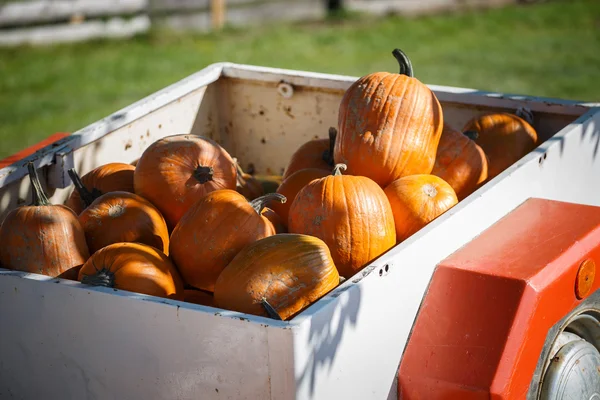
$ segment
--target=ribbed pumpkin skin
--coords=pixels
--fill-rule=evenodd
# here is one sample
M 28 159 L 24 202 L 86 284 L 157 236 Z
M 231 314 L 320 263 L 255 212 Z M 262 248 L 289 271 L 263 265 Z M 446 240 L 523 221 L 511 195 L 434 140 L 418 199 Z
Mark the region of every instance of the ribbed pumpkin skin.
M 459 202 L 451 186 L 442 179 L 433 175 L 421 174 L 400 178 L 385 188 L 385 193 L 388 198 L 392 208 L 394 221 L 396 228 L 396 235 L 398 243 L 403 241 L 451 208 Z
M 114 275 L 114 283 L 108 287 L 144 294 L 178 300 L 183 300 L 184 292 L 183 282 L 176 268 L 167 256 L 156 248 L 138 243 L 115 243 L 101 249 L 92 255 L 84 265 L 79 272 L 79 280 L 83 281 L 84 275 L 92 276 L 103 269 Z
M 12 210 L 8 213 L 0 226 L 0 266 L 7 269 L 75 280 L 79 269 L 89 257 L 89 253 L 83 229 L 74 212 L 69 208 L 63 205 L 54 205 L 50 203 L 41 185 L 33 162 L 29 162 L 27 166 L 32 188 L 32 205 L 22 206 Z
M 366 176 L 374 181 L 382 187 L 401 177 L 415 174 L 430 173 L 434 165 L 437 148 L 443 128 L 443 118 L 441 106 L 433 92 L 415 78 L 404 75 L 379 72 L 362 77 L 351 85 L 344 95 L 339 108 L 338 121 L 339 130 L 335 146 L 334 156 L 335 162 L 347 164 L 347 174 Z
M 166 220 L 169 229 L 173 229 L 179 220 L 194 203 L 205 195 L 213 191 L 221 189 L 236 190 L 236 169 L 232 158 L 219 144 L 208 138 L 192 135 L 173 135 L 156 141 L 146 149 L 139 160 L 135 170 L 134 179 L 135 192 L 148 200 L 157 207 Z M 206 171 L 199 177 L 199 167 L 212 168 L 212 177 Z
M 264 297 L 284 321 L 316 301 L 339 284 L 339 276 L 327 245 L 320 239 L 306 235 L 290 234 L 282 234 L 262 239 L 246 247 L 228 264 L 219 277 L 215 286 L 215 304 L 221 308 L 262 316 L 269 316 L 260 302 Z
M 182 218 L 171 234 L 170 241 L 170 255 L 183 277 L 186 283 L 196 288 L 213 292 L 215 283 L 220 273 L 242 248 L 255 241 L 276 234 L 275 229 L 269 220 L 254 209 L 244 196 L 234 190 L 219 190 L 210 193 L 194 204 Z
M 373 180 L 361 176 L 342 175 L 330 176 L 314 180 L 299 191 L 289 211 L 288 226 L 289 232 L 311 235 L 320 238 L 329 246 L 335 264 L 340 274 L 345 278 L 349 278 L 371 261 L 395 245 L 396 237 L 392 209 L 382 189 Z
M 330 139 L 313 139 L 300 146 L 293 154 L 288 165 L 285 170 L 283 176 L 283 181 L 285 179 L 298 170 L 309 168 L 316 168 L 330 171 L 334 167 L 324 158 L 324 153 L 328 151 L 330 147 Z
M 126 242 L 136 242 L 148 245 L 156 248 L 168 255 L 169 249 L 169 234 L 165 220 L 156 207 L 142 197 L 132 193 L 124 192 L 110 192 L 99 197 L 78 216 L 85 233 L 88 247 L 92 253 L 113 243 Z
M 287 199 L 286 203 L 273 202 L 270 206 L 282 219 L 284 221 L 288 221 L 289 210 L 293 201 L 300 190 L 309 183 L 315 179 L 323 178 L 330 175 L 330 171 L 314 168 L 306 168 L 295 172 L 286 178 L 279 187 L 276 192 L 284 195 Z
M 504 113 L 494 113 L 476 117 L 466 123 L 463 129 L 463 132 L 474 130 L 479 134 L 476 143 L 481 147 L 488 157 L 488 179 L 491 179 L 498 175 L 535 148 L 538 142 L 538 137 L 536 131 L 528 122 L 514 114 Z
M 134 185 L 133 181 L 134 177 L 135 166 L 129 164 L 119 163 L 108 163 L 94 169 L 81 177 L 81 181 L 88 190 L 99 195 L 115 191 L 122 191 L 134 193 Z M 85 206 L 77 190 L 73 191 L 65 203 L 70 208 L 78 215 L 82 212 Z
M 486 155 L 482 149 L 472 140 L 462 133 L 444 124 L 444 129 L 439 144 L 435 164 L 431 174 L 439 177 L 446 181 L 454 190 L 459 200 L 462 200 L 476 190 L 482 182 L 486 181 L 488 174 L 488 164 Z

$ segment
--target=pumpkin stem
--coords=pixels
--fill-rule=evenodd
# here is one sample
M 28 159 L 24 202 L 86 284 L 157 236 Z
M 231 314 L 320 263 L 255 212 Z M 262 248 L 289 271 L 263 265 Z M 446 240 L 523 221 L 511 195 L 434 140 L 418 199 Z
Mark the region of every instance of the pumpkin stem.
M 213 180 L 213 176 L 214 172 L 213 167 L 199 166 L 194 170 L 193 176 L 202 184 L 206 183 Z
M 525 107 L 520 107 L 516 110 L 515 115 L 516 115 L 524 120 L 531 125 L 533 125 L 533 114 L 531 110 Z
M 114 273 L 109 270 L 103 267 L 102 269 L 91 275 L 84 275 L 81 281 L 84 284 L 95 286 L 100 286 L 104 287 L 113 288 L 115 283 Z
M 33 162 L 28 162 L 27 165 L 28 172 L 33 190 L 32 195 L 32 202 L 34 206 L 46 206 L 51 204 L 46 195 L 42 187 L 36 170 Z
M 475 130 L 469 130 L 462 133 L 466 136 L 471 140 L 476 141 L 479 137 L 479 133 Z
M 400 49 L 395 48 L 392 53 L 398 62 L 400 70 L 399 73 L 410 77 L 414 77 L 412 64 L 410 60 L 406 54 Z
M 264 308 L 270 318 L 282 321 L 282 319 L 277 312 L 269 303 L 264 296 L 261 301 L 261 304 Z
M 260 216 L 263 210 L 269 202 L 277 200 L 281 203 L 286 203 L 287 199 L 284 195 L 277 193 L 269 193 L 250 201 L 250 204 Z
M 72 168 L 68 170 L 68 174 L 74 184 L 75 188 L 79 194 L 85 208 L 89 207 L 93 202 L 95 200 L 102 195 L 102 192 L 95 188 L 90 192 L 85 186 L 81 180 L 75 169 Z
M 322 157 L 322 159 L 326 162 L 332 167 L 335 165 L 333 157 L 336 138 L 337 136 L 337 129 L 333 127 L 329 127 L 329 149 L 324 151 Z
M 340 172 L 348 170 L 346 164 L 340 163 L 338 164 L 336 164 L 333 170 L 332 175 L 335 176 L 340 176 L 343 174 Z

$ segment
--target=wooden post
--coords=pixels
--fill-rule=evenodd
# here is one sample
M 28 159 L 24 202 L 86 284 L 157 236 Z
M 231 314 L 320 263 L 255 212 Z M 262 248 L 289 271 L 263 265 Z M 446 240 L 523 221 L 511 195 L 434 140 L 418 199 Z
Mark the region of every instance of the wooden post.
M 225 22 L 226 7 L 225 6 L 225 0 L 211 0 L 211 14 L 212 26 L 214 30 L 220 30 L 223 26 Z

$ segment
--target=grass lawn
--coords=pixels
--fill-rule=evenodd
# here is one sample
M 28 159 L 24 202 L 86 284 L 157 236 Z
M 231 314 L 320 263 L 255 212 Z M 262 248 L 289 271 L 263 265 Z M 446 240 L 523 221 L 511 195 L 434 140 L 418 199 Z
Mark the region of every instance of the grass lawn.
M 128 41 L 108 41 L 40 48 L 0 49 L 0 158 L 33 144 L 56 131 L 72 132 L 121 108 L 214 62 L 227 61 L 359 76 L 379 70 L 396 71 L 397 66 L 391 54 L 393 47 L 400 47 L 411 57 L 416 76 L 425 83 L 467 87 L 486 90 L 593 101 L 600 101 L 600 0 L 563 0 L 528 6 L 514 6 L 488 11 L 408 19 L 393 17 L 378 19 L 361 17 L 323 23 L 311 23 L 254 28 L 249 30 L 228 30 L 219 34 L 199 35 L 180 35 L 156 32 Z

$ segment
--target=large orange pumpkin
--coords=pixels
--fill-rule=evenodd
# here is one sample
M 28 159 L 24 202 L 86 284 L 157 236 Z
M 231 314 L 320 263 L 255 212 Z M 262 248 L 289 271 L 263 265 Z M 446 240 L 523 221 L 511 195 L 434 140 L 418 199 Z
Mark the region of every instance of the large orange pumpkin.
M 184 289 L 183 282 L 176 268 L 166 255 L 156 248 L 138 243 L 125 242 L 127 243 L 114 243 L 95 252 L 84 265 L 79 272 L 79 280 L 84 284 L 107 287 L 160 297 L 169 298 L 176 300 L 184 300 Z
M 276 202 L 269 206 L 287 223 L 288 220 L 289 210 L 298 192 L 305 186 L 312 181 L 330 175 L 330 171 L 314 168 L 306 168 L 295 172 L 286 178 L 282 183 L 277 190 L 277 193 L 284 195 L 288 200 L 284 203 Z
M 498 175 L 535 148 L 538 142 L 538 137 L 534 128 L 526 121 L 515 114 L 505 113 L 488 113 L 474 118 L 467 122 L 462 131 L 467 132 L 473 131 L 477 133 L 476 143 L 481 147 L 488 157 L 488 179 L 491 179 Z
M 255 241 L 276 234 L 273 224 L 262 214 L 265 204 L 276 195 L 282 201 L 286 200 L 281 195 L 269 194 L 249 202 L 244 196 L 234 190 L 218 190 L 210 193 L 194 204 L 182 218 L 173 231 L 170 238 L 170 255 L 177 266 L 187 284 L 193 287 L 212 292 L 218 275 L 243 247 Z
M 7 214 L 0 228 L 0 265 L 4 268 L 62 278 L 76 280 L 79 268 L 84 264 L 89 257 L 89 253 L 83 229 L 76 216 L 71 209 L 63 205 L 52 205 L 48 199 L 40 183 L 34 164 L 30 162 L 27 166 L 32 188 L 32 204 L 16 208 Z
M 388 198 L 391 205 L 396 231 L 397 242 L 403 241 L 451 208 L 457 204 L 458 200 L 454 191 L 450 185 L 442 179 L 434 175 L 420 174 L 400 178 L 385 188 L 385 194 Z
M 443 126 L 442 109 L 435 95 L 429 88 L 414 77 L 410 61 L 401 50 L 397 49 L 393 53 L 400 65 L 400 74 L 381 72 L 373 73 L 360 78 L 350 86 L 344 95 L 339 108 L 338 121 L 339 129 L 334 152 L 335 163 L 345 163 L 348 167 L 347 174 L 365 176 L 373 180 L 382 187 L 401 177 L 415 174 L 430 173 L 434 165 L 437 149 Z
M 236 170 L 233 160 L 226 150 L 213 140 L 199 136 L 182 134 L 163 138 L 150 145 L 143 153 L 135 169 L 134 180 L 135 192 L 148 200 L 157 207 L 166 220 L 169 229 L 173 229 L 179 220 L 192 205 L 206 194 L 219 189 L 236 189 Z
M 488 167 L 487 158 L 484 152 L 474 141 L 477 137 L 474 131 L 464 134 L 450 127 L 445 124 L 438 148 L 435 164 L 431 174 L 439 177 L 446 181 L 454 190 L 459 200 L 461 200 L 469 195 L 474 191 L 487 179 Z
M 218 307 L 245 313 L 285 320 L 309 306 L 338 285 L 340 278 L 327 245 L 321 240 L 312 236 L 296 234 L 283 234 L 264 238 L 249 245 L 236 255 L 219 276 L 215 286 L 215 303 Z
M 331 171 L 334 166 L 333 153 L 337 134 L 337 130 L 333 127 L 329 129 L 329 139 L 314 139 L 305 143 L 294 152 L 287 167 L 284 172 L 283 177 L 284 180 L 300 169 L 315 168 Z
M 79 215 L 79 219 L 84 229 L 89 250 L 92 253 L 112 243 L 125 242 L 137 242 L 152 246 L 162 251 L 167 255 L 169 250 L 169 235 L 165 220 L 156 207 L 142 197 L 132 193 L 124 192 L 110 192 L 99 197 Z
M 340 274 L 345 278 L 349 278 L 371 261 L 395 245 L 396 237 L 392 210 L 383 190 L 371 179 L 361 176 L 342 175 L 341 171 L 346 166 L 337 164 L 332 175 L 312 181 L 299 191 L 289 211 L 288 224 L 288 232 L 312 235 L 321 239 L 329 246 L 335 264 Z
M 110 163 L 97 167 L 80 178 L 74 169 L 68 171 L 69 175 L 75 186 L 65 204 L 77 214 L 79 214 L 90 204 L 97 198 L 103 194 L 114 191 L 124 191 L 134 193 L 134 187 L 133 181 L 135 166 L 123 163 Z

